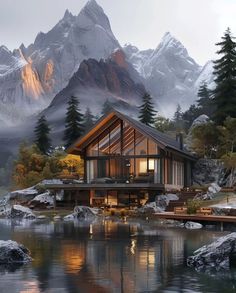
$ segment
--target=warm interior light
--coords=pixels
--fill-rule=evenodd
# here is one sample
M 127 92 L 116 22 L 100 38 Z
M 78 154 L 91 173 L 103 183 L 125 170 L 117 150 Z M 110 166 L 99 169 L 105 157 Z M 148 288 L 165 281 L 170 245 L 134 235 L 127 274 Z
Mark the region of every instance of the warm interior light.
M 145 160 L 142 161 L 141 159 L 140 163 L 140 167 L 139 165 L 140 169 L 140 173 L 146 173 L 147 171 L 147 161 Z
M 154 159 L 149 159 L 149 170 L 154 170 Z

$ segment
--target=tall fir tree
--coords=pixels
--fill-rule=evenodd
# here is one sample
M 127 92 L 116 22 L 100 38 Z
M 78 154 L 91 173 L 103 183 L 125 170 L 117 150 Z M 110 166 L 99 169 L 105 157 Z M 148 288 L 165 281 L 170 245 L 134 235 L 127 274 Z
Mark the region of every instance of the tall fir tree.
M 94 116 L 91 111 L 89 107 L 88 106 L 84 115 L 84 121 L 83 123 L 84 127 L 84 131 L 86 131 L 90 129 L 94 124 L 95 117 Z
M 176 110 L 174 114 L 173 120 L 175 129 L 179 132 L 183 130 L 184 128 L 183 114 L 180 104 L 178 104 Z
M 40 151 L 42 153 L 46 155 L 47 154 L 50 152 L 51 145 L 51 141 L 49 137 L 50 129 L 50 128 L 44 115 L 38 119 L 34 132 L 35 134 L 35 143 Z
M 154 107 L 151 96 L 147 93 L 142 97 L 142 102 L 143 102 L 141 106 L 139 106 L 139 117 L 138 117 L 140 121 L 141 122 L 149 126 L 152 126 L 155 122 L 155 117 L 157 113 L 157 112 L 154 108 Z
M 65 145 L 66 147 L 70 146 L 76 139 L 82 135 L 84 131 L 83 124 L 83 114 L 80 112 L 79 107 L 79 101 L 77 97 L 71 96 L 69 100 L 68 99 L 67 113 L 66 111 L 65 128 L 64 137 Z
M 213 93 L 213 100 L 216 108 L 213 117 L 217 124 L 222 124 L 227 116 L 236 118 L 236 43 L 232 40 L 234 39 L 231 34 L 229 27 L 222 38 L 222 41 L 215 45 L 220 46 L 220 50 L 216 53 L 222 56 L 218 60 L 214 61 L 214 71 L 216 87 Z
M 204 114 L 210 117 L 211 117 L 214 111 L 214 105 L 212 102 L 211 96 L 211 92 L 208 88 L 206 83 L 204 80 L 200 86 L 198 92 L 198 96 L 197 105 L 201 114 Z
M 102 115 L 105 115 L 110 112 L 113 108 L 111 103 L 108 98 L 107 100 L 106 98 L 106 100 L 103 104 L 101 112 Z

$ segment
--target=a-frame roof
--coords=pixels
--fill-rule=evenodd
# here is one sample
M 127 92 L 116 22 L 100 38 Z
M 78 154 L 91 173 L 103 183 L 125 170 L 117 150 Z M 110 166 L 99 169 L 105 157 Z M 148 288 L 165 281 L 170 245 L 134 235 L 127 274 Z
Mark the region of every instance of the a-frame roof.
M 173 139 L 167 135 L 159 131 L 152 127 L 146 125 L 122 113 L 115 110 L 112 111 L 105 115 L 101 117 L 93 127 L 77 140 L 76 140 L 74 144 L 67 149 L 67 153 L 75 153 L 79 154 L 83 149 L 90 141 L 91 137 L 95 138 L 96 136 L 100 134 L 100 129 L 106 130 L 106 124 L 109 128 L 111 122 L 118 118 L 126 122 L 134 128 L 145 136 L 151 139 L 157 143 L 162 148 L 167 150 L 171 150 L 177 152 L 183 156 L 187 157 L 192 160 L 196 160 L 191 153 L 185 150 L 180 148 L 179 142 Z

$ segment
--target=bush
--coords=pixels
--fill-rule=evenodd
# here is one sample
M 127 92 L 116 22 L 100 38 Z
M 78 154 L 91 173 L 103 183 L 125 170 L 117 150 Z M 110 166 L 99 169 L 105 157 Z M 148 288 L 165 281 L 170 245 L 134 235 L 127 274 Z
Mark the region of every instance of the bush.
M 198 210 L 200 206 L 200 202 L 197 200 L 188 200 L 187 203 L 187 214 L 196 214 L 197 210 L 197 208 Z

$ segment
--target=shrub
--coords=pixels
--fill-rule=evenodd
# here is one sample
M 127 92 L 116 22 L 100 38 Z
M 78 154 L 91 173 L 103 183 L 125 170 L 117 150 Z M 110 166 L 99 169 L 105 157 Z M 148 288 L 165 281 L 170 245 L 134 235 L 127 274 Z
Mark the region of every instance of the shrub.
M 197 200 L 188 200 L 187 203 L 187 214 L 196 214 L 197 210 L 197 208 L 198 210 L 200 206 L 200 202 Z

